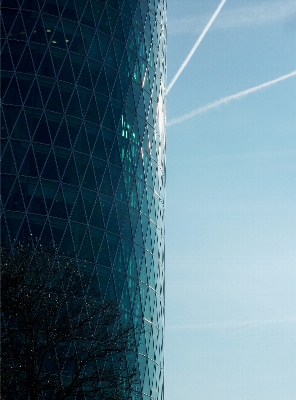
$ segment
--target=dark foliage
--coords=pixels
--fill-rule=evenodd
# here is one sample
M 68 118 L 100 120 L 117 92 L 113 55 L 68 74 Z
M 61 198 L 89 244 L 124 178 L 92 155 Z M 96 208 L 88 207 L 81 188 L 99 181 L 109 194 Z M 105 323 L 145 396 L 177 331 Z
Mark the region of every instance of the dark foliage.
M 6 400 L 27 400 L 102 399 L 107 400 L 136 399 L 135 387 L 137 386 L 136 369 L 127 362 L 128 358 L 135 359 L 135 342 L 136 329 L 132 326 L 123 327 L 121 314 L 113 302 L 101 300 L 97 289 L 83 281 L 77 262 L 71 259 L 60 256 L 54 251 L 48 252 L 41 247 L 32 252 L 29 247 L 19 245 L 13 252 L 1 251 L 2 304 L 1 308 L 2 330 L 2 398 Z

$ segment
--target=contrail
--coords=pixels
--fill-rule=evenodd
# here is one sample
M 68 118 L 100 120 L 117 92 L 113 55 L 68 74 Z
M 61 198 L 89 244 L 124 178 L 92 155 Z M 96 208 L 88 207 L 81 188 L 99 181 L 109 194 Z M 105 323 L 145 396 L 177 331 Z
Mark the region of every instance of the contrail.
M 224 4 L 225 4 L 226 0 L 222 0 L 215 12 L 204 29 L 196 42 L 188 55 L 175 75 L 170 83 L 167 88 L 167 95 L 186 66 L 196 50 L 199 45 L 209 29 L 218 15 Z
M 296 323 L 296 317 L 290 317 L 292 318 L 281 319 L 259 320 L 235 321 L 213 323 L 209 323 L 192 325 L 177 325 L 167 326 L 167 329 L 174 330 L 192 330 L 211 329 L 232 328 L 253 327 L 257 327 L 265 325 L 274 325 L 292 323 Z
M 246 90 L 239 92 L 236 94 L 222 98 L 222 99 L 215 101 L 204 106 L 198 108 L 180 117 L 173 119 L 167 123 L 167 127 L 175 124 L 180 123 L 195 116 L 206 112 L 211 109 L 227 103 L 233 100 L 236 100 L 249 94 L 255 92 L 272 85 L 292 77 L 296 75 L 296 69 L 290 73 L 279 77 L 273 80 L 264 83 Z

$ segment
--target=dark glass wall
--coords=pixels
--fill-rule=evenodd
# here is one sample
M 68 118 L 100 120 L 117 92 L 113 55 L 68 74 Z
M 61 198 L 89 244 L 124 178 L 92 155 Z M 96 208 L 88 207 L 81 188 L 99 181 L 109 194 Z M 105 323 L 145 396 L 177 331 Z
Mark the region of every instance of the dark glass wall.
M 144 398 L 163 399 L 163 332 L 164 310 L 164 197 L 165 175 L 165 92 L 166 70 L 166 0 L 2 0 L 1 69 L 2 94 L 1 139 L 1 227 L 2 241 L 11 247 L 15 242 L 31 240 L 33 244 L 54 242 L 62 254 L 75 254 L 83 272 L 99 285 L 103 297 L 115 300 L 123 310 L 124 318 L 144 325 L 145 333 L 138 339 L 138 364 Z

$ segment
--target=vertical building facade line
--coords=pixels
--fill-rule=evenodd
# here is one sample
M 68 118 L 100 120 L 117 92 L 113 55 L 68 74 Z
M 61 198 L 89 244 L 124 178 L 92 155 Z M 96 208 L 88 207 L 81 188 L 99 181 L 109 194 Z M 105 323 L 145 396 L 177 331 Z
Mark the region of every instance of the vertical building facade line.
M 13 247 L 16 242 L 32 241 L 32 246 L 41 243 L 54 243 L 61 254 L 75 254 L 80 266 L 100 288 L 102 297 L 117 302 L 123 313 L 123 317 L 144 327 L 142 337 L 138 338 L 137 363 L 143 399 L 163 400 L 164 271 L 164 256 L 165 140 L 166 52 L 166 0 L 2 0 L 1 69 L 1 228 L 2 244 Z

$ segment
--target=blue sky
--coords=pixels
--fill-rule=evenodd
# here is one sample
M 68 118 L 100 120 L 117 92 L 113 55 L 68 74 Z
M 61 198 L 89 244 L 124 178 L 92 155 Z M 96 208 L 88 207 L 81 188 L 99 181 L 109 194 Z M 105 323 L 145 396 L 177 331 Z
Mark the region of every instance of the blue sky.
M 281 82 L 167 128 L 166 254 L 166 287 L 165 400 L 296 400 L 296 394 L 296 167 L 296 75 Z M 228 0 L 184 71 L 167 96 L 167 122 L 199 107 L 289 73 L 296 69 L 296 0 Z M 170 82 L 219 4 L 217 0 L 168 0 L 168 83 Z

